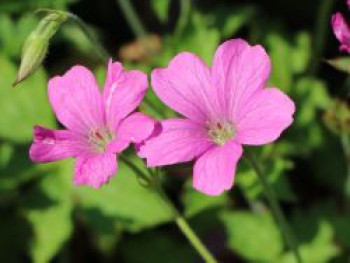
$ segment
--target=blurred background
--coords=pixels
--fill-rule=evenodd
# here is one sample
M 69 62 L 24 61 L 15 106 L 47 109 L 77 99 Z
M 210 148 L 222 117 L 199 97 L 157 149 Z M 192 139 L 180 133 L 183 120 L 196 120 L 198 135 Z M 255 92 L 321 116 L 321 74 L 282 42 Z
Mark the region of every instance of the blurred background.
M 251 149 L 257 156 L 299 241 L 299 248 L 305 263 L 350 262 L 350 195 L 345 186 L 350 173 L 349 142 L 350 121 L 349 100 L 350 79 L 346 73 L 336 70 L 326 63 L 326 59 L 343 56 L 338 50 L 338 43 L 330 29 L 330 15 L 340 9 L 350 20 L 350 13 L 344 1 L 266 0 L 146 0 L 0 0 L 0 262 L 124 262 L 128 263 L 149 262 L 173 263 L 201 262 L 201 260 L 174 223 L 172 215 L 159 197 L 140 183 L 134 171 L 120 161 L 118 175 L 98 191 L 87 187 L 73 187 L 72 160 L 40 165 L 31 163 L 27 156 L 32 137 L 32 127 L 36 124 L 52 128 L 59 127 L 47 99 L 47 79 L 56 74 L 62 74 L 74 64 L 82 64 L 94 70 L 101 85 L 104 81 L 106 62 L 100 59 L 97 49 L 73 22 L 65 22 L 52 39 L 43 67 L 16 88 L 11 88 L 19 67 L 22 47 L 25 41 L 43 16 L 33 12 L 39 8 L 48 8 L 68 11 L 82 18 L 113 59 L 121 60 L 127 68 L 138 68 L 149 74 L 154 67 L 166 66 L 171 58 L 180 51 L 190 51 L 200 56 L 210 65 L 215 49 L 226 39 L 240 37 L 253 44 L 261 44 L 266 48 L 272 60 L 273 70 L 269 84 L 276 86 L 292 97 L 297 106 L 294 123 L 275 144 Z M 191 189 L 192 164 L 170 166 L 163 170 L 162 182 L 169 197 L 220 262 L 269 262 L 294 263 L 294 257 L 286 247 L 263 194 L 263 189 L 254 172 L 243 159 L 239 165 L 234 189 L 218 197 L 208 197 Z M 150 90 L 139 109 L 159 120 L 176 115 L 164 106 Z M 136 157 L 132 148 L 125 155 L 141 169 L 145 169 L 143 162 Z M 137 13 L 135 18 L 130 7 Z

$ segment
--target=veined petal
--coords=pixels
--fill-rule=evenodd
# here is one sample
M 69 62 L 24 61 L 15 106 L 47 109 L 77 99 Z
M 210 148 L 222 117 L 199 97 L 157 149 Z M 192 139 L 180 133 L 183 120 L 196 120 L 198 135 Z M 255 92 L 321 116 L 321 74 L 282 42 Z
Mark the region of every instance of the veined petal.
M 189 120 L 183 119 L 170 119 L 161 122 L 161 127 L 162 129 L 159 135 L 146 141 L 144 145 L 140 147 L 139 156 L 147 159 L 147 165 L 150 167 L 168 165 L 177 163 L 190 161 L 197 157 L 207 150 L 214 146 L 213 142 L 209 138 L 204 128 L 199 124 Z
M 115 175 L 117 171 L 117 159 L 115 154 L 107 153 L 103 153 L 105 154 L 87 155 L 78 156 L 76 161 L 75 168 L 74 183 L 77 185 L 89 185 L 94 188 L 98 188 L 109 181 L 111 177 Z
M 118 153 L 124 150 L 131 142 L 136 143 L 140 143 L 144 140 L 150 137 L 155 127 L 156 122 L 151 118 L 139 112 L 137 112 L 132 114 L 123 120 L 118 127 L 117 132 L 117 138 L 109 145 L 108 150 L 110 152 Z
M 238 143 L 252 145 L 259 145 L 269 143 L 277 139 L 283 131 L 285 129 L 292 123 L 295 110 L 295 106 L 292 100 L 280 90 L 275 88 L 269 88 L 260 91 L 254 95 L 249 103 L 242 110 L 242 115 L 235 125 L 236 125 L 237 134 L 235 139 Z
M 113 63 L 110 59 L 108 66 L 107 76 L 103 96 L 105 107 L 107 123 L 112 129 L 116 130 L 119 122 L 133 111 L 135 110 L 142 100 L 148 87 L 147 75 L 142 72 L 137 70 L 123 71 L 121 63 L 117 62 Z
M 239 109 L 247 103 L 252 95 L 258 90 L 263 88 L 266 84 L 271 70 L 271 65 L 270 60 L 262 46 L 251 46 L 245 41 L 241 39 L 233 39 L 225 42 L 219 46 L 215 54 L 211 73 L 214 86 L 217 90 L 220 102 L 225 109 L 227 117 L 234 118 L 230 120 L 235 122 L 236 117 L 239 113 Z
M 199 191 L 205 194 L 210 195 L 218 195 L 222 193 L 226 190 L 229 190 L 233 185 L 236 167 L 237 163 L 240 158 L 242 154 L 242 146 L 238 144 L 231 140 L 224 145 L 215 147 L 211 149 L 198 158 L 194 166 L 194 170 L 193 187 Z
M 341 51 L 345 51 L 349 53 L 350 53 L 350 29 L 348 23 L 340 12 L 336 12 L 338 13 L 333 14 L 331 20 L 333 31 L 337 39 L 339 40 L 340 44 L 339 50 Z
M 172 109 L 186 117 L 195 121 L 205 121 L 209 118 L 218 115 L 219 111 L 219 105 L 216 99 L 216 94 L 214 89 L 211 85 L 210 74 L 210 70 L 201 59 L 191 53 L 183 52 L 174 57 L 167 68 L 160 68 L 153 70 L 151 78 L 153 89 L 160 99 Z
M 95 79 L 92 73 L 86 68 L 82 66 L 73 66 L 67 73 L 62 76 L 57 76 L 51 79 L 50 80 L 48 86 L 49 98 L 54 111 L 59 121 L 70 130 L 83 134 L 85 134 L 92 129 L 100 127 L 104 124 L 104 116 L 102 98 Z
M 34 126 L 34 139 L 29 151 L 30 159 L 35 162 L 49 162 L 76 156 L 85 152 L 84 145 L 78 135 L 70 131 L 66 130 L 50 130 L 39 126 Z

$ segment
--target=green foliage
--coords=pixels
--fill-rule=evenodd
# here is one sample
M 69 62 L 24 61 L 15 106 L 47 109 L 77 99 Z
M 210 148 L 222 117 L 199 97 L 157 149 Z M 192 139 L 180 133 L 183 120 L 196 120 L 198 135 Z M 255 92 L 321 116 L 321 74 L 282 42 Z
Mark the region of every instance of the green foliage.
M 0 68 L 2 69 L 0 73 L 0 110 L 2 117 L 0 120 L 0 137 L 12 142 L 20 143 L 29 142 L 32 137 L 32 129 L 34 125 L 39 124 L 48 127 L 55 127 L 54 120 L 47 98 L 46 92 L 47 80 L 46 75 L 43 70 L 39 70 L 35 75 L 23 84 L 20 88 L 16 89 L 11 88 L 12 83 L 16 76 L 16 67 L 5 57 L 0 55 Z
M 79 200 L 82 210 L 88 210 L 95 209 L 100 210 L 102 215 L 108 216 L 121 223 L 123 227 L 131 231 L 137 231 L 145 228 L 154 226 L 169 221 L 173 219 L 173 215 L 171 211 L 160 197 L 155 192 L 144 186 L 142 186 L 135 172 L 125 165 L 123 162 L 119 161 L 118 175 L 110 181 L 110 183 L 102 188 L 98 191 L 89 187 L 80 187 L 75 189 L 76 196 Z M 132 162 L 135 163 L 144 170 L 145 168 L 140 160 L 132 157 Z
M 270 262 L 277 258 L 283 250 L 283 242 L 278 228 L 270 215 L 266 213 L 262 214 L 257 214 L 241 211 L 236 211 L 234 212 L 226 212 L 222 213 L 221 218 L 227 232 L 228 240 L 227 245 L 234 252 L 251 261 Z

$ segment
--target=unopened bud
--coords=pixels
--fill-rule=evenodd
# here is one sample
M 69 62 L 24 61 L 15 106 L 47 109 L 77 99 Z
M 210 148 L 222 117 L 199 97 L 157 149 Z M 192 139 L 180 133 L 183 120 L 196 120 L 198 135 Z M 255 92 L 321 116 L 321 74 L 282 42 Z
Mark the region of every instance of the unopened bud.
M 13 86 L 15 86 L 21 82 L 35 72 L 39 68 L 43 61 L 47 53 L 49 42 L 51 38 L 57 31 L 60 25 L 67 20 L 67 14 L 63 12 L 57 11 L 53 11 L 50 13 L 40 21 L 39 25 L 36 28 L 29 36 L 26 40 L 23 47 L 20 68 Z

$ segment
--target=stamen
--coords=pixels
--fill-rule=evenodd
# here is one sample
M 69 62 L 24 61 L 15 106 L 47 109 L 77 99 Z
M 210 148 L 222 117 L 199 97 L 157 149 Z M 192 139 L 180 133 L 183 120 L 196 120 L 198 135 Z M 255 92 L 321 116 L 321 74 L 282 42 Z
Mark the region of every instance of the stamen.
M 234 126 L 230 123 L 226 122 L 217 122 L 214 124 L 208 125 L 208 134 L 213 141 L 217 144 L 221 146 L 225 144 L 228 140 L 232 138 L 235 134 Z
M 109 142 L 113 140 L 113 135 L 109 130 L 105 128 L 101 128 L 101 129 L 91 131 L 88 139 L 92 147 L 92 149 L 94 152 L 101 153 L 105 152 L 109 143 Z

